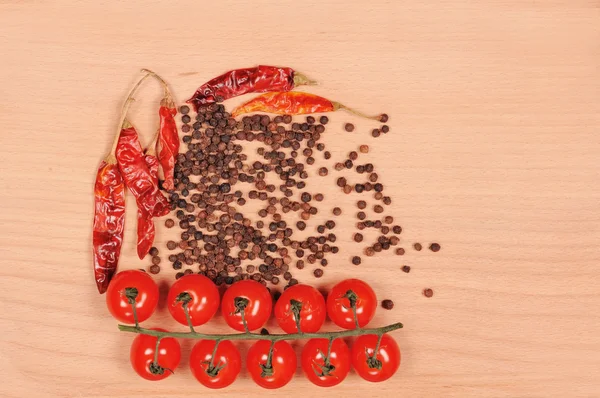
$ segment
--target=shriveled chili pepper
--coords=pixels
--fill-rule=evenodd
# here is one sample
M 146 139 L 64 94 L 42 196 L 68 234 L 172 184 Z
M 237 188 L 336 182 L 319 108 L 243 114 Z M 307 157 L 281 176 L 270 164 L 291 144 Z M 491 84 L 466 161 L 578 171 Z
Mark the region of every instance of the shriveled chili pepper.
M 148 254 L 154 242 L 156 231 L 153 218 L 148 212 L 143 209 L 138 209 L 137 216 L 137 253 L 139 258 L 142 259 Z M 158 174 L 159 162 L 154 149 L 156 145 L 156 141 L 158 137 L 158 132 L 157 135 L 146 151 L 144 158 L 154 182 L 158 185 Z
M 103 160 L 98 169 L 94 189 L 94 198 L 95 206 L 93 230 L 94 275 L 99 293 L 101 294 L 105 292 L 113 275 L 116 271 L 121 250 L 124 232 L 125 206 L 124 180 L 115 155 L 126 113 L 133 99 L 133 94 L 149 74 L 145 74 L 137 83 L 130 92 L 123 106 L 122 113 L 118 126 L 118 130 L 111 149 L 107 157 Z
M 170 206 L 168 200 L 160 191 L 157 183 L 152 176 L 144 158 L 144 154 L 138 137 L 138 133 L 128 120 L 124 120 L 123 127 L 120 135 L 116 153 L 117 161 L 126 185 L 132 194 L 135 196 L 138 209 L 145 211 L 152 217 L 158 217 L 167 214 L 170 210 Z
M 304 92 L 293 92 L 275 92 L 262 94 L 240 106 L 233 110 L 232 115 L 234 117 L 245 113 L 256 112 L 263 112 L 279 114 L 297 115 L 302 114 L 331 112 L 341 110 L 345 110 L 358 116 L 381 121 L 387 119 L 387 115 L 384 114 L 373 116 L 366 115 L 342 104 L 316 95 Z
M 116 270 L 123 240 L 125 211 L 124 181 L 113 156 L 113 163 L 110 159 L 102 161 L 97 173 L 94 190 L 95 206 L 93 233 L 94 263 L 94 273 L 98 290 L 101 294 L 105 292 L 112 277 Z
M 186 101 L 192 103 L 197 111 L 199 106 L 216 102 L 217 97 L 222 97 L 223 100 L 231 98 L 248 93 L 258 93 L 272 91 L 289 91 L 301 85 L 313 85 L 317 83 L 309 79 L 304 75 L 288 67 L 280 67 L 260 65 L 256 67 L 232 70 L 214 78 L 200 86 L 192 97 Z
M 180 141 L 176 124 L 174 117 L 176 116 L 177 112 L 171 93 L 165 80 L 155 73 L 146 69 L 141 70 L 149 73 L 162 83 L 164 90 L 164 96 L 161 102 L 159 110 L 160 123 L 159 134 L 159 138 L 156 145 L 157 147 L 158 158 L 164 179 L 162 186 L 167 190 L 174 190 L 174 170 L 176 158 L 179 152 Z

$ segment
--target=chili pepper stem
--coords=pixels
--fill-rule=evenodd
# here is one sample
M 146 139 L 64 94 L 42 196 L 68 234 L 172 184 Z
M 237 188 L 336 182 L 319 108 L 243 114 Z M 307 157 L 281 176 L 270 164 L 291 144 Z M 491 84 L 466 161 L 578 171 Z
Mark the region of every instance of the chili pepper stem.
M 335 111 L 340 110 L 344 110 L 350 113 L 363 118 L 371 119 L 376 120 L 380 120 L 381 116 L 382 115 L 374 115 L 376 116 L 367 115 L 363 113 L 352 108 L 346 106 L 340 103 L 335 101 L 331 101 L 333 105 L 333 107 Z
M 354 329 L 331 332 L 303 333 L 262 335 L 258 333 L 247 332 L 234 334 L 208 334 L 196 332 L 165 332 L 128 325 L 117 325 L 120 331 L 147 335 L 161 338 L 168 337 L 198 340 L 228 340 L 232 341 L 237 340 L 266 340 L 274 342 L 282 340 L 292 340 L 318 338 L 328 338 L 333 339 L 347 337 L 358 336 L 370 334 L 379 335 L 403 328 L 403 323 L 396 323 L 377 328 L 368 328 Z
M 160 76 L 154 72 L 148 69 L 144 68 L 140 71 L 150 74 L 160 82 L 165 92 L 164 99 L 163 99 L 166 103 L 167 106 L 172 107 L 174 106 L 173 99 L 173 97 L 168 86 L 167 82 Z
M 124 127 L 126 122 L 128 123 L 126 119 L 127 113 L 131 104 L 135 100 L 133 96 L 144 80 L 151 75 L 147 73 L 143 76 L 142 76 L 130 91 L 122 107 L 121 114 L 118 125 L 117 130 L 111 149 L 109 153 L 105 158 L 105 162 L 109 164 L 116 164 L 116 149 L 118 144 L 121 131 Z
M 301 73 L 297 72 L 294 72 L 293 81 L 294 79 L 294 86 L 307 85 L 317 85 L 320 84 L 316 81 L 309 78 L 305 75 Z
M 156 148 L 160 133 L 160 130 L 157 130 L 157 131 L 151 142 L 147 147 L 145 151 L 145 152 L 147 155 L 156 156 Z

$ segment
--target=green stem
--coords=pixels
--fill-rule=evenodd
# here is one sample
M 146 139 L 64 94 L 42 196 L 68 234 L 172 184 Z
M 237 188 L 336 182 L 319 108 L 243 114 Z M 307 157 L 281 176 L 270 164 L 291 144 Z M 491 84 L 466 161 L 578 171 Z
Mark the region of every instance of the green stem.
M 191 332 L 195 332 L 187 306 L 187 303 L 186 303 L 182 305 L 185 314 L 188 325 L 191 331 Z
M 154 356 L 153 361 L 154 364 L 158 365 L 159 347 L 160 343 L 162 338 L 160 337 L 158 338 L 156 343 Z
M 297 328 L 297 332 L 302 335 L 301 324 L 301 318 L 300 314 L 302 309 L 302 302 L 296 301 L 298 300 L 291 299 L 290 302 L 290 306 L 292 314 L 293 314 L 295 323 Z
M 382 367 L 382 362 L 378 359 L 377 358 L 380 345 L 383 335 L 384 334 L 380 334 L 379 333 L 377 342 L 372 355 L 368 355 L 368 351 L 367 353 L 367 357 L 366 361 L 367 365 L 370 369 L 381 369 Z
M 276 341 L 271 341 L 270 347 L 266 363 L 263 365 L 261 364 L 262 371 L 261 373 L 261 377 L 268 377 L 273 375 L 272 359 L 274 347 Z
M 213 369 L 214 367 L 214 361 L 218 347 L 220 343 L 220 340 L 216 340 L 209 365 L 209 370 Z
M 175 303 L 177 303 L 181 302 L 184 313 L 189 327 L 192 333 L 193 331 L 194 333 L 194 328 L 190 317 L 188 307 L 187 309 L 188 304 L 192 301 L 192 297 L 189 293 L 184 291 L 179 294 L 176 298 Z
M 334 339 L 335 338 L 330 338 L 329 341 L 327 353 L 325 358 L 324 359 L 324 364 L 325 366 L 329 366 L 330 364 L 330 359 L 332 346 Z
M 349 300 L 351 309 L 352 311 L 356 329 L 360 329 L 356 307 L 357 307 L 358 296 L 354 291 L 350 290 L 349 289 L 343 297 L 347 298 Z
M 249 299 L 242 297 L 235 297 L 234 300 L 234 306 L 236 310 L 235 310 L 234 314 L 239 313 L 241 314 L 241 318 L 245 333 L 250 333 L 245 316 L 245 309 L 249 303 Z
M 403 323 L 396 323 L 378 328 L 369 328 L 345 330 L 333 332 L 307 333 L 281 334 L 277 334 L 263 335 L 259 333 L 249 333 L 251 332 L 232 334 L 209 334 L 194 332 L 165 332 L 126 325 L 117 325 L 120 331 L 142 334 L 161 338 L 168 337 L 199 340 L 203 339 L 208 340 L 266 340 L 274 342 L 284 340 L 292 340 L 318 338 L 329 338 L 331 339 L 364 335 L 371 334 L 379 335 L 399 329 L 403 327 Z
M 134 317 L 135 328 L 139 329 L 139 325 L 136 306 L 136 299 L 138 295 L 138 291 L 137 288 L 127 287 L 124 292 L 125 296 L 132 307 L 133 319 Z

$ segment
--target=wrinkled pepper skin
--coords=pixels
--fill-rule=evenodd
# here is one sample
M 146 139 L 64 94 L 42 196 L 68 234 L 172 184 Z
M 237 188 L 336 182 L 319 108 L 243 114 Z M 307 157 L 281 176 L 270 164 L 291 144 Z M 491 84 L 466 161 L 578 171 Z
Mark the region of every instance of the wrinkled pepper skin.
M 174 190 L 174 171 L 176 158 L 179 152 L 180 141 L 176 124 L 174 118 L 177 113 L 176 107 L 165 105 L 161 105 L 159 110 L 160 122 L 159 136 L 157 152 L 160 165 L 163 171 L 164 177 L 163 187 L 167 190 Z
M 93 228 L 94 274 L 99 293 L 103 294 L 106 290 L 112 277 L 116 271 L 123 241 L 125 213 L 125 204 L 124 181 L 119 168 L 116 164 L 110 164 L 103 161 L 98 170 L 94 188 L 95 210 Z
M 232 117 L 236 117 L 242 114 L 256 112 L 265 112 L 269 113 L 295 115 L 317 113 L 331 112 L 336 110 L 336 103 L 322 97 L 312 94 L 304 92 L 273 92 L 260 95 L 233 110 Z
M 156 231 L 153 218 L 149 213 L 142 209 L 138 209 L 137 214 L 137 253 L 139 258 L 142 259 L 148 254 L 154 242 Z M 158 161 L 157 156 L 146 154 L 144 158 L 155 183 L 158 183 Z
M 193 104 L 196 110 L 202 105 L 210 104 L 216 102 L 216 98 L 220 96 L 224 100 L 248 93 L 259 93 L 271 91 L 290 91 L 295 87 L 304 84 L 313 84 L 309 80 L 291 68 L 261 65 L 256 67 L 232 70 L 214 78 L 199 87 L 195 93 L 187 102 Z
M 153 217 L 159 217 L 167 214 L 170 210 L 170 206 L 166 197 L 160 192 L 158 184 L 152 176 L 144 158 L 144 154 L 135 128 L 125 121 L 124 127 L 121 131 L 116 151 L 116 156 L 119 167 L 125 183 L 129 190 L 135 197 L 138 208 L 143 210 Z

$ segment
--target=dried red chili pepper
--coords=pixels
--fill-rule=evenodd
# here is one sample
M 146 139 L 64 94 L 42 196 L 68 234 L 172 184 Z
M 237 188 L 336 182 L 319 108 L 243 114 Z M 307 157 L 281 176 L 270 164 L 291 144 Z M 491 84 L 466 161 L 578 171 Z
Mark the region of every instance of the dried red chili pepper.
M 171 93 L 165 80 L 155 73 L 144 68 L 142 71 L 149 73 L 162 83 L 164 90 L 164 95 L 159 110 L 160 123 L 159 134 L 159 139 L 157 142 L 157 147 L 158 159 L 161 167 L 164 180 L 162 185 L 165 190 L 174 190 L 174 170 L 176 158 L 179 152 L 180 141 L 175 119 L 177 112 Z
M 144 159 L 144 154 L 135 128 L 130 124 L 128 120 L 124 120 L 123 126 L 116 151 L 116 156 L 118 164 L 126 184 L 131 193 L 135 196 L 138 209 L 145 211 L 152 217 L 158 217 L 167 214 L 170 210 L 170 206 L 168 201 L 160 191 L 157 182 L 155 182 Z
M 331 112 L 343 109 L 361 117 L 383 121 L 387 119 L 387 115 L 383 114 L 374 116 L 369 116 L 357 111 L 342 104 L 316 95 L 304 92 L 274 92 L 260 95 L 233 110 L 232 116 L 235 117 L 241 114 L 252 112 L 266 112 L 270 113 L 295 115 L 302 114 Z
M 95 208 L 93 231 L 94 265 L 94 272 L 98 290 L 101 294 L 105 292 L 112 277 L 116 270 L 123 240 L 125 209 L 125 200 L 123 179 L 116 162 L 109 163 L 110 159 L 102 162 L 98 170 L 94 188 Z
M 289 91 L 298 86 L 303 85 L 313 85 L 317 83 L 309 79 L 302 74 L 288 67 L 279 67 L 260 65 L 256 67 L 232 70 L 214 78 L 200 86 L 192 97 L 186 101 L 192 103 L 197 111 L 199 106 L 216 102 L 216 97 L 222 97 L 224 100 L 248 93 L 257 93 L 271 91 Z
M 139 258 L 142 259 L 147 255 L 153 244 L 155 237 L 156 231 L 153 218 L 148 212 L 142 209 L 138 209 L 137 216 L 137 253 Z M 157 135 L 149 146 L 144 156 L 144 159 L 154 182 L 158 185 L 158 174 L 159 162 L 154 149 L 155 147 L 158 134 Z
M 124 104 L 116 135 L 110 152 L 100 165 L 97 172 L 94 189 L 94 198 L 95 206 L 93 230 L 94 274 L 98 290 L 101 294 L 105 292 L 113 275 L 116 271 L 121 250 L 124 231 L 125 207 L 124 180 L 115 156 L 124 119 L 130 104 L 133 100 L 133 94 L 149 74 L 145 74 L 137 83 L 130 92 Z

